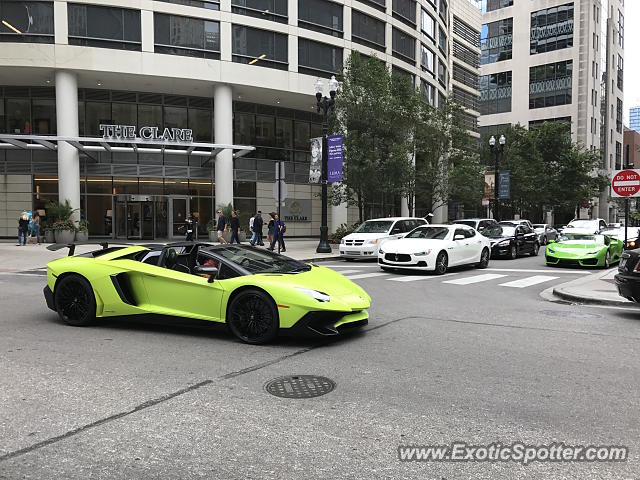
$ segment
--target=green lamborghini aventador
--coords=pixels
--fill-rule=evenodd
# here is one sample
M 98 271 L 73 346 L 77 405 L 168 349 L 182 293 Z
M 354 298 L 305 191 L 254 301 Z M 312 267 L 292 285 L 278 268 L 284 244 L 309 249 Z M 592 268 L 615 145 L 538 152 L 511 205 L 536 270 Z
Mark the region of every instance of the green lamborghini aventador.
M 290 258 L 252 247 L 185 242 L 167 245 L 129 246 L 102 245 L 102 249 L 74 256 L 75 245 L 52 245 L 49 249 L 70 248 L 70 255 L 47 264 L 47 283 L 44 293 L 48 307 L 57 312 L 63 321 L 74 326 L 88 325 L 98 317 L 149 315 L 173 318 L 179 317 L 224 323 L 236 337 L 247 343 L 260 344 L 271 341 L 279 334 L 296 334 L 335 335 L 367 324 L 370 297 L 363 289 L 339 273 L 324 267 L 303 263 Z
M 550 241 L 546 248 L 545 255 L 547 265 L 559 265 L 609 268 L 612 263 L 619 262 L 622 256 L 623 242 L 613 237 L 599 234 L 574 232 L 568 233 L 563 233 L 554 241 Z

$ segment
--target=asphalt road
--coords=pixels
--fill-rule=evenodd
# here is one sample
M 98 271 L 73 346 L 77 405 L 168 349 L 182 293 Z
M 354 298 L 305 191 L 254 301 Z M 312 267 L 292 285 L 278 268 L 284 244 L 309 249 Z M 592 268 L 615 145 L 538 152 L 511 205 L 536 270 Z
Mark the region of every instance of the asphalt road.
M 357 479 L 640 479 L 640 368 L 640 313 L 614 308 L 598 308 L 547 302 L 539 295 L 543 290 L 584 275 L 573 271 L 548 269 L 541 257 L 491 262 L 490 270 L 459 269 L 447 276 L 381 274 L 374 263 L 327 263 L 363 286 L 373 297 L 370 322 L 364 333 L 331 342 L 284 340 L 262 348 L 238 343 L 223 331 L 119 322 L 86 328 L 67 327 L 44 305 L 42 275 L 0 274 L 0 478 L 84 478 Z M 624 445 L 631 448 L 627 462 L 517 464 L 513 462 L 399 462 L 398 445 L 449 444 L 456 441 L 480 444 L 523 442 L 529 444 Z M 334 392 L 311 399 L 281 399 L 264 391 L 266 381 L 289 374 L 323 375 L 337 382 Z

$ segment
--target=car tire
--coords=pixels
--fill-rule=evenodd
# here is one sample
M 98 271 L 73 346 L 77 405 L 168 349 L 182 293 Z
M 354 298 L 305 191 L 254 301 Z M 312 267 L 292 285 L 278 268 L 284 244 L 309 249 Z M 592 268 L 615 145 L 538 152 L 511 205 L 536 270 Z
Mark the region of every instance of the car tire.
M 480 261 L 477 265 L 477 268 L 482 269 L 484 269 L 488 267 L 490 259 L 490 253 L 488 248 L 484 248 L 481 253 Z
M 539 252 L 540 246 L 537 241 L 536 243 L 535 241 L 533 249 L 531 253 L 531 256 L 537 256 Z
M 514 260 L 518 257 L 518 253 L 517 246 L 514 244 L 512 244 L 510 248 L 510 252 L 509 257 L 510 259 Z
M 246 289 L 235 295 L 228 307 L 227 312 L 226 322 L 232 334 L 245 343 L 254 344 L 262 344 L 270 342 L 276 338 L 279 328 L 279 318 L 276 306 L 271 297 L 261 290 L 255 289 Z
M 57 312 L 61 320 L 70 325 L 75 326 L 84 326 L 89 325 L 95 321 L 96 309 L 96 303 L 93 290 L 89 282 L 80 275 L 73 274 L 65 276 L 57 282 L 55 286 L 54 301 Z
M 448 257 L 445 251 L 440 251 L 436 258 L 435 267 L 435 273 L 438 275 L 442 275 L 446 273 L 448 268 Z

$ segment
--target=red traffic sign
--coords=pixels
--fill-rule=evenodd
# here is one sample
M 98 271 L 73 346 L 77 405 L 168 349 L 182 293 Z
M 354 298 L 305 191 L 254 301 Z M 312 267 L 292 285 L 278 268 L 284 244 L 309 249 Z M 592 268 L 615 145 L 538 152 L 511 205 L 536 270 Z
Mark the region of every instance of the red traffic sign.
M 611 184 L 612 192 L 612 197 L 640 197 L 640 170 L 634 170 L 629 169 L 625 170 L 613 171 Z

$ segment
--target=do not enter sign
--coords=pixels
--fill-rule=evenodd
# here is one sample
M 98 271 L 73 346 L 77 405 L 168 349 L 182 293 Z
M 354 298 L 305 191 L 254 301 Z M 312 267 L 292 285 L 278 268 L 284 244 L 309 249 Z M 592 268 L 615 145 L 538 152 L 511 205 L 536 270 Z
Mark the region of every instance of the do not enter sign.
M 634 170 L 628 169 L 626 170 L 613 171 L 611 186 L 612 188 L 612 197 L 640 197 L 640 170 Z

